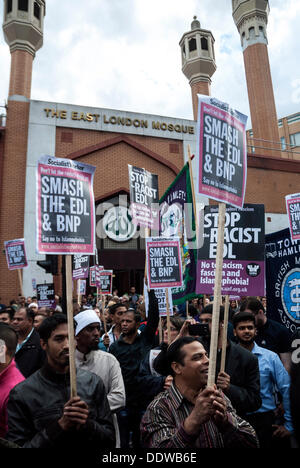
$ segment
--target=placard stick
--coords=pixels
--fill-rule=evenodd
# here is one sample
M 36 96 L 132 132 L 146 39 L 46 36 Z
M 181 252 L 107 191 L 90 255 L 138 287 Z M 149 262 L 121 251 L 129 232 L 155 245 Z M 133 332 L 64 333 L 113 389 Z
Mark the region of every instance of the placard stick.
M 189 169 L 191 184 L 192 192 L 193 206 L 195 223 L 196 231 L 196 241 L 197 243 L 198 235 L 198 227 L 197 210 L 195 192 L 193 175 L 192 164 L 191 154 L 190 145 L 188 145 L 188 155 Z
M 220 372 L 224 372 L 225 368 L 226 353 L 227 347 L 227 333 L 228 327 L 229 307 L 229 295 L 226 295 L 225 298 L 224 318 L 224 322 L 222 340 L 222 348 L 221 361 Z
M 80 287 L 80 279 L 77 279 L 77 302 L 80 307 L 81 302 Z
M 71 398 L 77 395 L 76 369 L 75 362 L 75 338 L 73 316 L 73 312 L 72 289 L 72 255 L 66 255 L 66 268 L 65 272 L 66 276 L 66 294 L 68 327 L 69 343 L 69 356 L 70 378 L 70 394 Z
M 102 301 L 101 299 L 103 321 L 104 327 L 104 331 L 106 335 L 107 332 L 107 325 L 106 318 L 104 314 L 105 304 L 105 296 L 106 295 L 102 294 Z
M 150 289 L 148 285 L 147 265 L 147 258 L 146 247 L 145 249 L 145 268 L 144 275 L 145 283 L 147 287 L 148 293 L 150 290 Z M 146 239 L 149 237 L 150 233 L 150 229 L 147 227 L 145 227 L 145 245 L 146 243 Z
M 159 320 L 158 328 L 159 332 L 159 343 L 161 343 L 163 339 L 162 324 L 162 317 L 160 317 Z
M 171 343 L 171 329 L 170 314 L 169 301 L 168 288 L 166 288 L 166 298 L 167 316 L 167 323 L 168 341 L 168 345 L 172 344 Z
M 226 207 L 225 203 L 219 203 L 218 224 L 218 234 L 217 251 L 215 275 L 215 279 L 214 296 L 213 307 L 212 322 L 210 346 L 208 377 L 208 386 L 212 386 L 215 382 L 216 365 L 218 341 L 219 320 L 221 300 L 222 278 L 223 261 L 224 239 L 224 231 Z
M 21 295 L 24 296 L 23 291 L 23 285 L 22 278 L 21 269 L 19 268 L 16 270 L 18 271 L 18 275 L 20 290 Z

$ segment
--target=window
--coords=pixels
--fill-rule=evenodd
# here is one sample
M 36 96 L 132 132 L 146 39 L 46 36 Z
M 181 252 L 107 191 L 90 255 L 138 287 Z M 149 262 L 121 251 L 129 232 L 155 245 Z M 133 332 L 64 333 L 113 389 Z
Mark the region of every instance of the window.
M 7 3 L 7 14 L 11 12 L 12 12 L 12 0 L 8 0 Z
M 29 12 L 28 11 L 28 0 L 18 0 L 18 10 L 25 11 Z
M 39 21 L 40 19 L 40 9 L 41 11 L 40 5 L 36 2 L 34 2 L 34 13 L 35 19 L 36 17 Z
M 201 39 L 201 48 L 202 50 L 206 50 L 207 52 L 208 48 L 208 42 L 207 38 L 203 37 Z
M 192 52 L 196 50 L 197 48 L 196 40 L 197 39 L 193 38 L 189 41 L 189 51 Z
M 300 132 L 293 134 L 290 135 L 290 142 L 291 146 L 296 146 L 294 147 L 300 146 Z
M 281 137 L 280 139 L 281 143 L 281 150 L 284 151 L 286 150 L 286 142 L 285 137 Z

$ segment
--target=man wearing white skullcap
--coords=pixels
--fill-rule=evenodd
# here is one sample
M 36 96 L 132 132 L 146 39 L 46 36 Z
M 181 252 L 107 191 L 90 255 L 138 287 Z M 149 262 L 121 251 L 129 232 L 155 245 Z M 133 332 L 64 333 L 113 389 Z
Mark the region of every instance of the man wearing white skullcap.
M 116 413 L 125 406 L 125 389 L 119 361 L 113 355 L 99 349 L 98 347 L 100 336 L 100 320 L 94 310 L 86 310 L 74 316 L 75 326 L 75 333 L 77 345 L 75 355 L 76 367 L 87 370 L 96 374 L 102 379 L 107 393 L 107 397 L 113 416 L 113 420 L 116 433 L 116 448 L 120 447 L 119 431 Z

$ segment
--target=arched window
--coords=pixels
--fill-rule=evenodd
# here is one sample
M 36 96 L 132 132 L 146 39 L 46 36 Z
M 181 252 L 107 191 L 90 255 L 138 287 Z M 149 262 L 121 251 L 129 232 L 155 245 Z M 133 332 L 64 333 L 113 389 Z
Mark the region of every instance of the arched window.
M 40 5 L 36 2 L 34 2 L 34 13 L 35 19 L 36 17 L 39 21 L 40 19 L 40 9 L 41 11 Z
M 28 0 L 18 0 L 18 10 L 24 11 L 28 12 Z
M 208 48 L 208 42 L 207 38 L 203 37 L 201 39 L 201 48 L 202 50 L 206 50 L 207 52 Z
M 7 3 L 7 14 L 11 12 L 12 10 L 12 0 L 8 0 Z
M 192 52 L 196 50 L 197 49 L 197 45 L 196 40 L 197 39 L 194 38 L 190 39 L 189 44 L 189 51 Z

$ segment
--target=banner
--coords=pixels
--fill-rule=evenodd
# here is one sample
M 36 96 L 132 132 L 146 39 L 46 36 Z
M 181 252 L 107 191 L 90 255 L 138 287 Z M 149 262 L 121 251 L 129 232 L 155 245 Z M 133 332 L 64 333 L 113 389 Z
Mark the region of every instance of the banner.
M 144 169 L 128 165 L 129 173 L 130 199 L 131 204 L 130 206 L 132 217 L 132 222 L 149 228 L 155 228 L 158 214 L 158 208 L 153 205 L 158 203 L 158 176 L 150 173 Z
M 160 235 L 163 237 L 180 237 L 181 259 L 183 275 L 183 284 L 181 288 L 172 288 L 172 294 L 173 302 L 177 305 L 196 297 L 196 260 L 197 256 L 195 224 L 193 201 L 191 184 L 189 167 L 188 162 L 180 172 L 161 198 L 159 202 L 160 206 Z
M 17 239 L 15 240 L 6 241 L 4 242 L 7 264 L 9 270 L 21 269 L 27 267 L 28 265 L 25 248 L 25 243 L 24 239 Z
M 225 216 L 223 268 L 222 277 L 222 294 L 227 295 L 252 296 L 265 296 L 265 254 L 264 205 L 245 204 L 243 209 L 227 207 Z M 197 272 L 197 283 L 196 292 L 210 295 L 214 295 L 215 271 L 215 262 L 217 250 L 218 232 L 218 206 L 206 206 L 204 210 L 204 244 L 198 251 Z
M 266 280 L 267 302 L 267 313 L 268 317 L 282 323 L 292 334 L 300 325 L 300 240 L 292 240 L 289 229 L 285 229 L 274 233 L 266 235 Z
M 37 284 L 37 295 L 38 307 L 45 307 L 54 308 L 55 310 L 56 305 L 55 298 L 54 285 L 55 284 L 52 283 L 48 284 Z
M 73 257 L 72 279 L 85 279 L 89 277 L 89 255 L 86 255 L 76 254 Z
M 146 243 L 147 275 L 149 289 L 180 287 L 182 286 L 182 271 L 180 247 L 180 243 L 178 238 L 170 238 L 166 239 L 157 237 L 159 238 L 146 238 Z
M 300 239 L 300 193 L 298 194 L 287 195 L 285 198 L 286 200 L 287 215 L 288 214 L 290 229 L 291 237 L 294 241 Z
M 95 212 L 93 188 L 93 179 L 95 167 L 79 162 L 47 156 L 42 156 L 38 162 L 37 171 L 37 252 L 48 254 L 94 254 L 95 246 Z
M 101 271 L 100 272 L 100 285 L 99 287 L 101 291 L 101 294 L 106 295 L 111 295 L 112 293 L 112 284 L 113 270 L 103 270 Z
M 166 316 L 167 314 L 166 293 L 166 288 L 163 288 L 159 289 L 154 289 L 154 292 L 157 299 L 158 300 L 159 316 Z M 148 316 L 149 302 L 148 289 L 145 283 L 144 286 L 144 296 L 145 306 L 146 316 Z M 171 317 L 173 314 L 173 308 L 172 293 L 172 289 L 169 289 L 168 295 L 169 305 L 169 313 Z
M 246 129 L 247 117 L 239 112 L 230 108 L 228 104 L 211 97 L 202 95 L 198 95 L 199 102 L 198 109 L 197 134 L 197 149 L 196 153 L 198 164 L 198 193 L 221 202 L 229 204 L 239 208 L 243 206 L 246 186 L 247 168 L 247 158 Z

